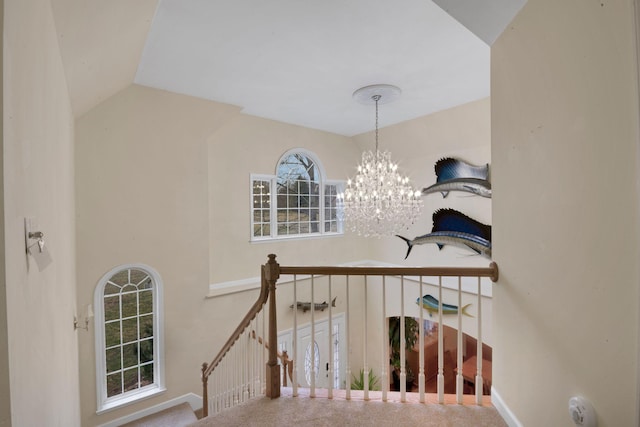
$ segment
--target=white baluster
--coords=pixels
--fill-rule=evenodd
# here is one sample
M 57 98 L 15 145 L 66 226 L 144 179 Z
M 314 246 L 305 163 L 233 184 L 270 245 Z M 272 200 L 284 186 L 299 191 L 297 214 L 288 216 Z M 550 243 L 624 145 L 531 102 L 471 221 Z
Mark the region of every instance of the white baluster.
M 457 366 L 456 387 L 457 403 L 459 404 L 463 403 L 463 389 L 464 385 L 463 368 L 463 354 L 462 309 L 461 277 L 458 277 L 458 318 L 457 347 Z M 441 300 L 440 304 L 444 304 Z
M 267 387 L 267 371 L 266 367 L 267 365 L 266 361 L 267 355 L 267 348 L 264 344 L 265 339 L 267 330 L 266 326 L 267 312 L 267 305 L 265 304 L 262 309 L 262 340 L 262 344 L 260 348 L 260 394 L 265 394 Z
M 382 397 L 382 401 L 386 402 L 389 387 L 388 374 L 389 376 L 388 370 L 390 357 L 389 356 L 389 336 L 388 327 L 389 329 L 388 320 L 386 314 L 386 276 L 382 276 L 382 329 L 383 333 L 382 346 L 382 362 L 381 377 Z
M 350 353 L 351 349 L 350 330 L 350 317 L 349 284 L 349 276 L 346 276 L 346 299 L 345 322 L 345 340 L 347 348 L 345 364 L 346 368 L 345 376 L 346 380 L 345 382 L 346 386 L 346 399 L 349 400 L 351 399 L 351 375 Z
M 329 304 L 328 309 L 328 330 L 329 330 L 327 338 L 329 342 L 328 350 L 329 348 L 328 361 L 328 372 L 325 374 L 329 377 L 328 392 L 328 398 L 333 398 L 333 389 L 334 385 L 333 383 L 334 363 L 333 350 L 334 352 L 333 335 L 332 312 L 332 276 L 328 276 L 328 290 L 329 296 L 328 300 Z
M 297 311 L 297 275 L 294 275 L 293 290 L 293 300 L 294 298 L 293 307 L 294 312 L 293 315 L 293 321 L 292 344 L 292 348 L 293 352 L 292 356 L 293 362 L 293 376 L 292 380 L 293 384 L 293 396 L 297 397 L 298 395 L 298 343 Z
M 477 302 L 477 373 L 475 379 L 476 405 L 482 405 L 483 389 L 483 378 L 482 374 L 483 354 L 482 331 L 482 314 L 481 310 L 482 304 L 481 281 L 481 277 L 478 277 Z
M 421 303 L 422 299 L 423 291 L 423 278 L 424 277 L 420 276 L 418 301 L 419 311 L 419 373 L 418 377 L 419 385 L 419 399 L 420 403 L 425 403 L 425 381 L 424 358 L 424 326 L 423 311 Z
M 400 303 L 401 305 L 400 328 L 400 386 L 401 402 L 405 402 L 406 400 L 406 349 L 405 351 L 406 343 L 405 331 L 404 298 L 404 276 L 401 276 L 401 294 Z
M 442 307 L 442 277 L 439 275 L 438 294 L 438 299 L 440 303 L 438 309 L 438 375 L 437 380 L 438 402 L 443 405 L 444 401 L 444 346 L 443 337 L 444 331 Z
M 363 367 L 364 374 L 363 378 L 364 386 L 364 399 L 365 401 L 369 400 L 369 384 L 368 380 L 369 376 L 369 370 L 367 352 L 368 321 L 368 306 L 368 287 L 367 276 L 365 276 L 364 287 L 364 325 L 363 350 L 364 359 L 363 363 L 364 369 Z
M 315 321 L 314 298 L 314 275 L 311 275 L 311 300 L 310 305 L 311 309 L 311 339 L 310 343 L 311 349 L 311 372 L 310 379 L 311 377 L 310 388 L 310 397 L 316 397 L 315 389 L 316 385 L 316 374 L 318 367 L 316 366 L 315 353 Z

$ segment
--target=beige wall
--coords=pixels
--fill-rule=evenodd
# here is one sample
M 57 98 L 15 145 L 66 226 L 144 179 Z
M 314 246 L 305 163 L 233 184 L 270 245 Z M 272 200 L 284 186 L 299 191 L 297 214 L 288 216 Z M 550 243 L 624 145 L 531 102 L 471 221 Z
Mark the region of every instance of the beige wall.
M 77 336 L 73 328 L 76 300 L 74 204 L 73 119 L 49 1 L 43 0 L 32 1 L 10 0 L 4 2 L 4 112 L 4 242 L 6 269 L 6 292 L 11 400 L 11 423 L 16 426 L 80 426 Z M 44 234 L 54 262 L 41 272 L 32 263 L 28 270 L 25 249 L 24 219 L 33 215 Z
M 408 175 L 417 189 L 421 189 L 437 182 L 434 167 L 436 160 L 445 157 L 453 157 L 461 159 L 472 164 L 481 165 L 491 162 L 490 137 L 490 102 L 487 98 L 416 119 L 380 129 L 379 136 L 379 150 L 389 150 L 403 173 Z M 416 246 L 405 262 L 407 244 L 397 237 L 386 237 L 375 241 L 372 258 L 396 264 L 423 266 L 441 265 L 462 266 L 486 266 L 490 261 L 461 248 L 445 247 L 440 251 L 435 244 Z M 491 224 L 491 199 L 483 198 L 460 192 L 452 193 L 445 199 L 439 194 L 431 194 L 423 197 L 424 205 L 423 212 L 418 222 L 401 234 L 409 238 L 413 238 L 431 232 L 433 212 L 441 208 L 450 208 L 455 209 L 485 224 Z M 363 150 L 371 150 L 375 148 L 375 137 L 372 132 L 353 137 L 355 141 Z M 384 108 L 392 108 L 393 104 L 381 107 L 380 115 L 384 117 Z
M 234 107 L 133 85 L 106 101 L 77 120 L 76 125 L 78 305 L 83 306 L 92 302 L 94 291 L 100 277 L 115 266 L 127 263 L 144 263 L 156 269 L 161 276 L 164 286 L 166 393 L 149 400 L 98 416 L 96 410 L 94 333 L 82 333 L 80 340 L 80 361 L 83 425 L 96 425 L 151 405 L 191 392 L 199 392 L 199 367 L 218 346 L 207 330 L 227 321 L 220 313 L 210 310 L 205 299 L 209 279 L 207 163 L 207 137 L 239 111 Z
M 4 126 L 3 105 L 0 105 L 0 199 L 1 203 L 0 214 L 0 396 L 6 396 L 0 400 L 0 427 L 9 427 L 11 424 L 11 407 L 8 340 L 7 319 L 6 281 L 5 260 L 4 219 L 4 169 L 3 164 L 4 140 L 3 136 Z M 0 79 L 4 80 L 3 52 L 4 50 L 4 0 L 0 0 Z M 4 99 L 3 95 L 3 85 L 0 84 L 0 98 Z
M 523 425 L 572 425 L 567 411 L 569 397 L 580 394 L 591 400 L 598 415 L 598 426 L 638 426 L 638 236 L 638 100 L 632 2 L 530 0 L 492 48 L 492 125 L 494 257 L 500 267 L 500 281 L 494 288 L 494 387 Z
M 209 140 L 209 181 L 211 233 L 210 240 L 211 262 L 211 283 L 216 283 L 259 276 L 259 265 L 266 263 L 268 254 L 274 253 L 282 265 L 329 265 L 366 258 L 368 254 L 365 240 L 352 236 L 304 239 L 270 242 L 250 243 L 250 212 L 250 173 L 275 175 L 278 161 L 285 152 L 294 148 L 301 148 L 314 152 L 324 168 L 327 179 L 342 180 L 349 174 L 360 154 L 357 148 L 349 138 L 324 132 L 240 114 L 224 126 Z

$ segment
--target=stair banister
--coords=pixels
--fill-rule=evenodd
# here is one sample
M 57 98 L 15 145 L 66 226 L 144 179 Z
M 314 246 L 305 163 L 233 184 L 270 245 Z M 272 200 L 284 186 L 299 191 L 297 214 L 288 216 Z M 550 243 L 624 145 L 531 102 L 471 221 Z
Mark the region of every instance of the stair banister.
M 297 275 L 310 276 L 312 283 L 314 276 L 329 276 L 329 284 L 333 275 L 346 276 L 346 303 L 349 307 L 349 276 L 364 276 L 366 293 L 367 276 L 381 276 L 383 293 L 385 294 L 385 276 L 399 276 L 401 292 L 404 292 L 404 276 L 420 277 L 420 296 L 422 296 L 422 276 L 438 276 L 438 299 L 442 302 L 442 277 L 458 277 L 458 293 L 460 293 L 460 278 L 465 277 L 478 277 L 478 303 L 480 307 L 480 277 L 487 277 L 497 283 L 499 272 L 497 266 L 493 261 L 488 268 L 422 267 L 374 267 L 280 266 L 276 261 L 276 255 L 269 254 L 267 263 L 261 267 L 261 287 L 259 297 L 211 363 L 202 365 L 203 400 L 203 416 L 208 416 L 209 408 L 208 378 L 219 365 L 251 323 L 265 306 L 269 301 L 268 320 L 268 331 L 265 331 L 264 310 L 261 327 L 263 338 L 267 332 L 269 342 L 273 343 L 268 349 L 268 360 L 265 367 L 263 356 L 256 368 L 261 365 L 259 383 L 266 384 L 265 396 L 276 399 L 281 393 L 281 369 L 278 363 L 276 291 L 276 285 L 280 275 Z M 232 395 L 218 394 L 217 399 L 225 399 L 229 402 L 222 402 L 222 407 L 231 406 L 249 398 L 256 390 L 244 389 L 256 379 L 252 379 L 246 384 L 242 381 L 246 375 L 242 374 L 240 392 L 236 389 Z M 438 401 L 444 404 L 443 385 L 443 356 L 442 333 L 438 338 Z M 478 357 L 476 385 L 476 396 L 479 401 L 482 395 L 482 351 L 481 340 L 477 350 Z M 351 377 L 349 351 L 346 355 L 346 398 L 350 399 Z M 295 396 L 297 389 L 297 364 L 293 364 L 294 381 L 293 386 Z M 346 338 L 349 343 L 349 310 L 346 310 Z M 442 303 L 437 312 L 438 323 L 442 325 Z M 365 374 L 369 372 L 365 348 L 364 356 Z M 385 377 L 384 382 L 383 400 L 386 400 L 386 390 L 387 386 Z M 242 348 L 242 355 L 248 357 L 249 352 L 248 348 Z M 296 288 L 294 283 L 294 308 L 297 301 Z M 388 335 L 387 325 L 383 323 L 384 336 Z M 365 398 L 368 393 L 368 381 L 365 381 Z M 294 310 L 294 327 L 297 323 L 296 314 L 298 310 Z M 387 352 L 383 349 L 383 360 L 388 359 Z M 420 376 L 424 377 L 423 367 L 419 366 Z M 480 323 L 478 327 L 479 337 L 482 333 Z M 367 310 L 365 306 L 364 313 L 366 325 Z M 260 357 L 254 349 L 254 359 Z M 336 368 L 330 365 L 330 373 Z M 421 402 L 425 398 L 421 390 Z M 297 352 L 294 346 L 294 361 Z M 386 375 L 384 365 L 381 372 Z M 332 328 L 329 333 L 331 343 Z M 312 307 L 315 302 L 312 295 Z M 383 314 L 385 301 L 383 296 Z M 457 306 L 461 307 L 460 299 Z
M 265 304 L 268 298 L 271 287 L 271 283 L 267 279 L 268 263 L 261 268 L 261 290 L 258 298 L 249 311 L 210 364 L 203 363 L 202 368 L 203 402 L 203 417 L 208 416 L 208 379 L 212 372 L 220 363 L 236 341 Z M 273 298 L 275 306 L 275 281 L 273 281 Z M 270 255 L 271 259 L 275 264 L 275 255 Z M 270 327 L 270 337 L 272 328 L 276 336 L 275 328 Z M 275 314 L 275 308 L 269 312 Z M 277 351 L 276 345 L 272 347 Z M 273 274 L 272 269 L 268 273 Z M 279 382 L 278 384 L 278 396 L 279 394 Z M 271 358 L 271 349 L 270 351 L 270 360 Z

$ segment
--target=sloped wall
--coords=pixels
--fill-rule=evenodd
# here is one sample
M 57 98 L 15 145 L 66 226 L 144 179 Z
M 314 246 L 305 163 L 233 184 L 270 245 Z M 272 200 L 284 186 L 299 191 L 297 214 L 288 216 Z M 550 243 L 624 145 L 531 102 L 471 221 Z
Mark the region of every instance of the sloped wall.
M 594 405 L 600 426 L 637 426 L 639 289 L 638 100 L 633 2 L 530 0 L 492 48 L 492 125 L 494 257 L 500 267 L 500 281 L 494 288 L 494 388 L 523 425 L 571 425 L 567 409 L 570 396 L 585 395 Z

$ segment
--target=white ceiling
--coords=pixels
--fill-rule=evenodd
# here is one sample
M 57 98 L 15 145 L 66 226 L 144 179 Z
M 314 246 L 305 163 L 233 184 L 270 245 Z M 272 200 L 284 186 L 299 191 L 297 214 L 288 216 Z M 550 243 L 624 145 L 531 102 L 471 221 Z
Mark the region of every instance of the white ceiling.
M 489 46 L 430 0 L 268 0 L 92 0 L 51 0 L 74 113 L 78 117 L 118 91 L 133 83 L 236 105 L 248 114 L 350 136 L 371 130 L 374 126 L 374 107 L 359 104 L 350 96 L 359 87 L 380 83 L 396 85 L 404 91 L 398 101 L 380 106 L 380 127 L 393 124 L 489 96 Z M 467 12 L 465 24 L 482 36 L 487 26 L 498 35 L 513 16 L 496 24 L 494 19 L 482 19 L 479 28 Z M 444 9 L 466 10 L 458 4 L 516 2 L 521 4 L 524 0 L 437 0 Z
M 135 78 L 138 84 L 205 98 L 242 107 L 244 113 L 345 135 L 354 135 L 371 129 L 375 123 L 373 109 L 356 103 L 350 96 L 359 87 L 379 83 L 394 84 L 402 89 L 403 97 L 380 110 L 381 127 L 489 96 L 489 47 L 430 0 L 334 0 L 312 1 L 286 0 L 255 1 L 247 0 L 160 0 Z

